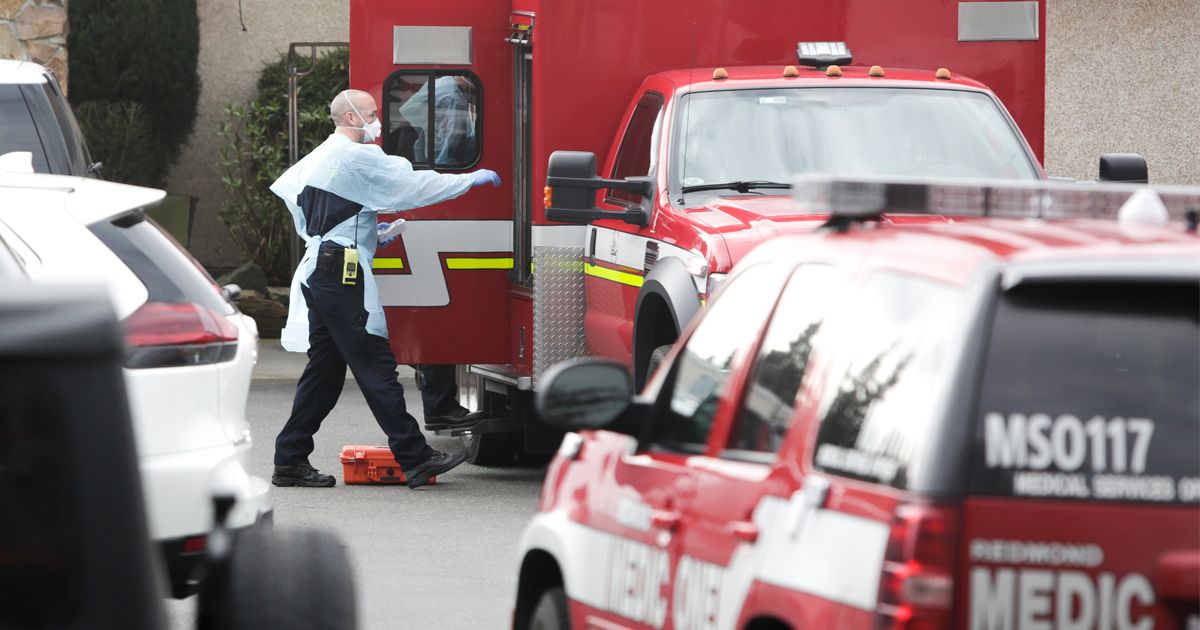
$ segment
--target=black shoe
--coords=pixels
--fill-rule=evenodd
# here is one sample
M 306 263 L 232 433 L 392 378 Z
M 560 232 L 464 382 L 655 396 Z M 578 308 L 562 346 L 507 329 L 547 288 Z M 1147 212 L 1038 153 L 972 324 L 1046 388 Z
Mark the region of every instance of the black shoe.
M 445 428 L 457 428 L 466 426 L 470 426 L 482 420 L 486 415 L 482 412 L 473 412 L 460 406 L 448 412 L 430 415 L 425 418 L 425 427 L 429 430 L 437 430 Z
M 467 456 L 464 450 L 459 450 L 452 453 L 446 453 L 435 450 L 432 456 L 424 462 L 404 471 L 407 480 L 407 484 L 410 489 L 414 489 L 428 483 L 430 478 L 447 472 L 463 462 Z
M 275 466 L 272 481 L 273 485 L 283 487 L 333 487 L 337 483 L 334 476 L 321 473 L 316 469 L 308 465 L 302 465 Z
M 433 416 L 425 421 L 425 428 L 432 431 L 450 429 L 470 428 L 488 417 L 484 411 L 469 412 L 465 409 L 460 412 L 454 412 L 445 415 Z

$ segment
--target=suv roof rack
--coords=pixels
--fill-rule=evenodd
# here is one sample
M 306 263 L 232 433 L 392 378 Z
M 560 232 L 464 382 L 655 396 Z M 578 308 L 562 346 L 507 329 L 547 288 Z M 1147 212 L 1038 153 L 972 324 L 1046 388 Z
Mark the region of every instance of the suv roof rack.
M 827 227 L 846 229 L 850 224 L 878 220 L 885 214 L 923 214 L 945 216 L 1056 219 L 1084 218 L 1107 219 L 1146 225 L 1161 225 L 1171 221 L 1184 221 L 1190 226 L 1195 224 L 1195 214 L 1200 208 L 1200 187 L 1156 186 L 1101 183 L 1032 182 L 1011 180 L 953 179 L 824 175 L 802 175 L 793 180 L 794 199 L 802 212 L 831 215 Z

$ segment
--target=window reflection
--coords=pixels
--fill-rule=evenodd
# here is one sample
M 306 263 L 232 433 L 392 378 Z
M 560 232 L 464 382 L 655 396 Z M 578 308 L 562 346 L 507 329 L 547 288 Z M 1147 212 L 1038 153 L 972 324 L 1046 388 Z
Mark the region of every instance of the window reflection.
M 831 371 L 829 388 L 823 398 L 814 464 L 822 470 L 905 488 L 923 465 L 931 430 L 950 384 L 943 366 L 948 354 L 946 347 L 958 309 L 959 293 L 950 286 L 917 277 L 891 273 L 878 273 L 852 294 L 836 322 L 836 339 L 829 344 L 837 349 Z
M 815 338 L 837 296 L 837 285 L 842 275 L 834 268 L 826 265 L 804 265 L 797 269 L 778 304 L 764 338 L 750 381 L 727 443 L 728 449 L 773 453 L 777 451 L 789 427 L 793 414 L 793 402 L 800 388 Z
M 463 74 L 412 73 L 391 75 L 385 88 L 386 107 L 389 115 L 384 145 L 385 152 L 407 158 L 416 165 L 432 166 L 439 169 L 465 168 L 475 163 L 479 156 L 479 119 L 478 114 L 481 92 L 476 78 Z M 431 96 L 433 105 L 432 118 L 430 110 Z
M 666 391 L 668 411 L 654 427 L 655 441 L 673 448 L 694 451 L 701 449 L 707 441 L 720 400 L 725 395 L 730 374 L 740 357 L 752 343 L 779 294 L 784 278 L 784 270 L 778 265 L 763 264 L 744 270 L 723 289 L 721 297 L 712 303 L 678 357 Z

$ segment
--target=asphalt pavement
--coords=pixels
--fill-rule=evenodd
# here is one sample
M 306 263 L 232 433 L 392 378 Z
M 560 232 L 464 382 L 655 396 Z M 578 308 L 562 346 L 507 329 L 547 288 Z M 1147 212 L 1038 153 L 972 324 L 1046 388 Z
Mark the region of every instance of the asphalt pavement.
M 338 477 L 338 485 L 330 489 L 272 488 L 276 527 L 316 527 L 336 531 L 347 547 L 354 566 L 359 603 L 359 628 L 364 630 L 508 628 L 517 574 L 517 545 L 521 531 L 536 509 L 544 468 L 487 468 L 464 464 L 439 479 L 437 484 L 413 491 L 403 486 L 343 486 L 339 456 L 343 444 L 386 445 L 386 440 L 352 379 L 348 377 L 341 399 L 317 435 L 311 464 Z M 296 381 L 304 365 L 305 355 L 283 352 L 275 340 L 262 340 L 247 408 L 254 444 L 250 472 L 269 479 L 272 469 L 273 439 L 289 413 Z M 173 629 L 194 628 L 194 599 L 167 602 Z M 421 408 L 411 369 L 401 365 L 400 372 L 409 411 L 421 420 Z M 431 445 L 442 450 L 462 448 L 457 439 L 428 435 Z

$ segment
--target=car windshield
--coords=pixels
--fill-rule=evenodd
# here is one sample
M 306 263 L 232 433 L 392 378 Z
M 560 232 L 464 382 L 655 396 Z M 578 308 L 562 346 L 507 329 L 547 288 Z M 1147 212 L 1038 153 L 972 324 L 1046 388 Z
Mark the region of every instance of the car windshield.
M 674 188 L 682 186 L 684 192 L 711 189 L 727 182 L 740 184 L 729 188 L 745 191 L 789 182 L 797 173 L 832 173 L 856 175 L 976 177 L 1034 180 L 1040 177 L 1015 127 L 988 94 L 958 90 L 907 88 L 786 88 L 693 93 L 684 97 L 675 152 Z

